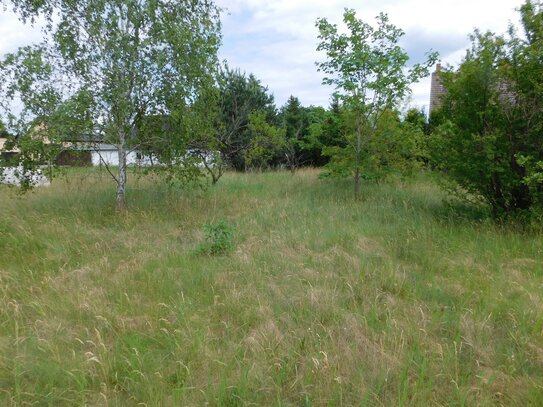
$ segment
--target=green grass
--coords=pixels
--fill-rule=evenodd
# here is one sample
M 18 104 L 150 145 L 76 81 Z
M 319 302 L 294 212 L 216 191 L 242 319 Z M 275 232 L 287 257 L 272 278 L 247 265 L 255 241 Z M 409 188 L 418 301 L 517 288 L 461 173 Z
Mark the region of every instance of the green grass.
M 210 190 L 172 190 L 150 178 L 130 179 L 129 213 L 118 215 L 114 209 L 114 189 L 106 175 L 92 171 L 76 172 L 20 199 L 10 189 L 0 186 L 0 405 L 70 405 L 227 406 L 262 405 L 288 406 L 459 405 L 543 405 L 543 245 L 541 233 L 496 225 L 486 218 L 483 211 L 444 203 L 446 196 L 427 175 L 414 181 L 364 185 L 362 200 L 354 202 L 349 181 L 319 181 L 315 170 L 296 173 L 228 174 Z M 210 256 L 197 249 L 204 243 L 204 226 L 223 220 L 233 229 L 233 249 L 223 256 Z

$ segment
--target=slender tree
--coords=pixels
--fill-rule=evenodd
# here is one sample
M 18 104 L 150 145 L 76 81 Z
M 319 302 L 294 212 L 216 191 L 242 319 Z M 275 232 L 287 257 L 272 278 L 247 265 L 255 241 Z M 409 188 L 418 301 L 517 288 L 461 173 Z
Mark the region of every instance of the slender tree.
M 326 53 L 327 61 L 317 63 L 319 70 L 325 73 L 323 84 L 336 86 L 336 94 L 344 109 L 348 110 L 345 132 L 346 147 L 328 150 L 332 156 L 330 166 L 340 165 L 343 175 L 347 170 L 353 174 L 355 196 L 359 197 L 361 176 L 365 166 L 372 158 L 368 148 L 370 139 L 375 136 L 378 123 L 382 114 L 392 109 L 409 93 L 409 85 L 427 75 L 429 66 L 433 64 L 437 57 L 435 53 L 429 54 L 426 62 L 407 69 L 408 55 L 398 44 L 404 32 L 390 23 L 386 14 L 380 13 L 376 20 L 376 28 L 356 18 L 354 10 L 345 9 L 343 20 L 347 28 L 348 33 L 341 33 L 337 26 L 322 18 L 317 20 L 316 25 L 319 31 L 319 44 L 317 50 Z

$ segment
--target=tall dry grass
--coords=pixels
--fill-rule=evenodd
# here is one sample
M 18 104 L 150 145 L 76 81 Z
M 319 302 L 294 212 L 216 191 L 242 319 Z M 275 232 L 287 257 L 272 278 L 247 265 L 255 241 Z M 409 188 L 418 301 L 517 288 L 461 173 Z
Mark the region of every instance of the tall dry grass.
M 543 245 L 540 233 L 497 225 L 489 221 L 482 210 L 443 203 L 446 197 L 427 175 L 413 181 L 364 185 L 362 201 L 353 201 L 349 183 L 319 181 L 315 170 L 296 173 L 227 174 L 216 187 L 203 191 L 170 189 L 150 177 L 132 178 L 128 214 L 114 213 L 113 188 L 105 175 L 91 170 L 71 173 L 51 186 L 18 199 L 8 188 L 0 188 L 0 405 L 146 405 L 150 406 L 327 405 L 543 405 Z M 234 229 L 234 250 L 226 256 L 206 256 L 195 250 L 203 240 L 203 224 L 225 219 Z

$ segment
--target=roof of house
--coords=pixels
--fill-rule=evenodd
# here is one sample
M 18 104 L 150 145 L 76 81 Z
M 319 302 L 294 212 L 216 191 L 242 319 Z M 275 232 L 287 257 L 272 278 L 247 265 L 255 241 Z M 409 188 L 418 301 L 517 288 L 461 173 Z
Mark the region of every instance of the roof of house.
M 116 145 L 104 143 L 86 142 L 64 142 L 63 145 L 64 148 L 69 149 L 83 151 L 116 151 L 118 150 Z
M 80 142 L 66 142 L 62 143 L 63 148 L 66 149 L 76 150 L 83 151 L 108 151 L 117 152 L 117 147 L 112 144 L 103 143 L 85 142 L 78 141 Z M 21 151 L 17 148 L 9 150 L 5 150 L 4 147 L 8 139 L 4 137 L 0 137 L 0 152 L 17 153 Z M 49 140 L 45 140 L 46 145 L 50 143 Z
M 4 137 L 0 137 L 0 152 L 2 152 L 7 153 L 5 152 L 11 153 L 15 153 L 19 152 L 19 149 L 15 148 L 17 149 L 8 150 L 4 150 L 5 143 L 6 143 L 8 139 Z

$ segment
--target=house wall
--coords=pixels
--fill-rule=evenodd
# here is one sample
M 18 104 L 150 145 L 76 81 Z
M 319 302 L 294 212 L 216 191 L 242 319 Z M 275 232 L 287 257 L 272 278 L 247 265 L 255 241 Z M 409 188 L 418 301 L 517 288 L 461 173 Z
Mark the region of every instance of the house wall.
M 118 151 L 103 151 L 99 152 L 95 151 L 91 151 L 91 157 L 93 166 L 107 165 L 112 166 L 118 166 L 119 162 L 118 159 Z
M 7 138 L 3 137 L 0 137 L 0 151 L 6 153 L 18 153 L 19 151 L 18 149 L 14 149 L 9 151 L 4 151 L 5 147 L 5 143 L 7 142 Z
M 446 90 L 441 81 L 439 77 L 441 70 L 441 64 L 438 63 L 435 72 L 432 73 L 431 80 L 431 86 L 430 103 L 429 114 L 438 109 L 442 106 L 442 101 L 441 99 L 444 94 L 446 94 Z
M 98 166 L 106 164 L 109 166 L 119 166 L 119 161 L 118 152 L 115 150 L 108 150 L 104 151 L 91 151 L 92 159 L 92 166 Z M 134 152 L 130 152 L 127 156 L 127 165 L 132 166 L 147 166 L 152 165 L 150 158 L 139 153 Z

